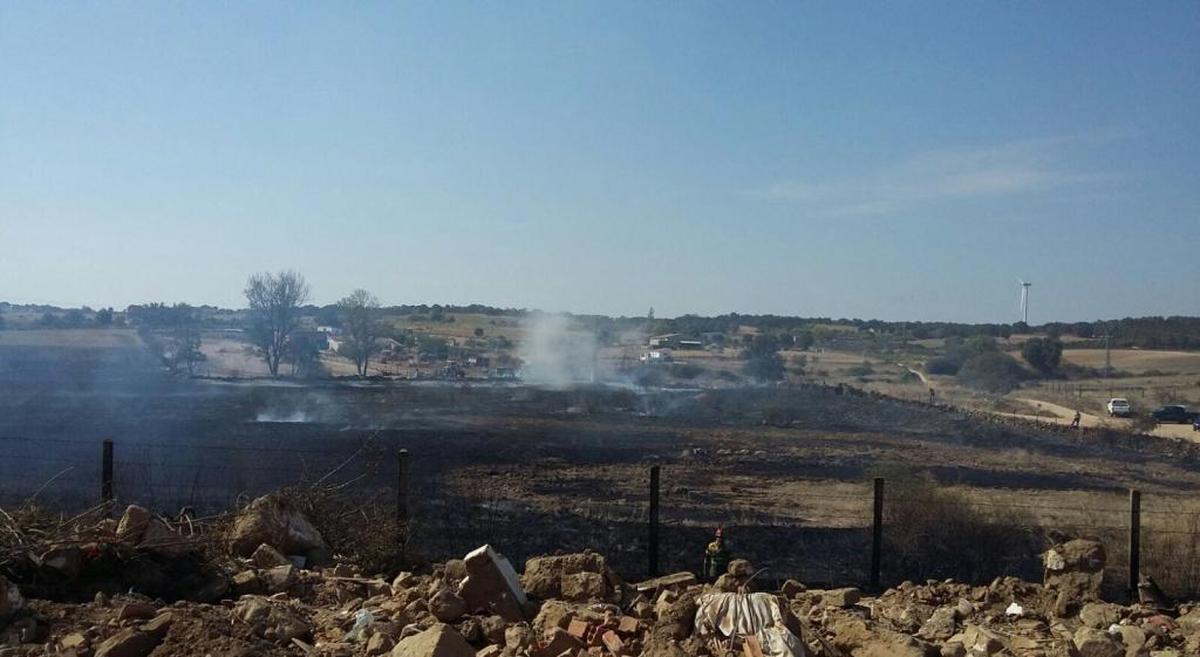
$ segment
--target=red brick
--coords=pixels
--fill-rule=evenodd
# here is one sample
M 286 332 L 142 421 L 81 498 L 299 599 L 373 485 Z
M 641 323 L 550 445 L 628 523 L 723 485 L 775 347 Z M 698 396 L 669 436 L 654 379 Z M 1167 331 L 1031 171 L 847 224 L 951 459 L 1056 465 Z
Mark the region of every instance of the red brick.
M 620 655 L 624 649 L 624 643 L 614 631 L 608 629 L 602 636 L 602 640 L 606 648 L 615 655 Z

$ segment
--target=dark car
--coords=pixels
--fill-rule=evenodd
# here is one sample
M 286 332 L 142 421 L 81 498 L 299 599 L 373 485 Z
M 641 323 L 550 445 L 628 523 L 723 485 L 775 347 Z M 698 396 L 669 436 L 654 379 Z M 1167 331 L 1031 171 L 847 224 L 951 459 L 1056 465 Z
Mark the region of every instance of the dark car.
M 1160 423 L 1192 423 L 1196 418 L 1196 414 L 1189 412 L 1185 406 L 1179 405 L 1166 405 L 1155 409 L 1152 413 L 1152 417 Z
M 1200 414 L 1197 414 L 1196 418 L 1192 421 L 1193 431 L 1200 431 Z

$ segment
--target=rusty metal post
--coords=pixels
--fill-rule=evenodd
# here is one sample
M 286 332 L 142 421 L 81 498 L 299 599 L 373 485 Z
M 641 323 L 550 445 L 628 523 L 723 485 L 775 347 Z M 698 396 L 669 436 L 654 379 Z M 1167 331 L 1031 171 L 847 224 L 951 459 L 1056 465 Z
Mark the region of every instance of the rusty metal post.
M 870 587 L 872 591 L 878 591 L 880 587 L 883 517 L 884 479 L 876 477 L 873 482 L 873 515 L 870 578 Z
M 396 515 L 397 530 L 401 535 L 397 537 L 402 540 L 406 532 L 409 520 L 408 495 L 408 449 L 400 449 L 397 454 L 397 482 Z
M 1129 534 L 1128 539 L 1129 561 L 1128 583 L 1129 587 L 1129 594 L 1132 602 L 1138 602 L 1138 586 L 1140 574 L 1140 491 L 1131 488 L 1129 492 Z
M 650 468 L 650 487 L 648 541 L 648 572 L 650 576 L 657 576 L 659 571 L 659 510 L 660 488 L 660 466 L 655 465 Z
M 114 444 L 112 438 L 107 438 L 103 440 L 102 461 L 102 469 L 101 494 L 102 502 L 111 505 L 114 498 L 113 475 L 114 474 L 113 465 Z

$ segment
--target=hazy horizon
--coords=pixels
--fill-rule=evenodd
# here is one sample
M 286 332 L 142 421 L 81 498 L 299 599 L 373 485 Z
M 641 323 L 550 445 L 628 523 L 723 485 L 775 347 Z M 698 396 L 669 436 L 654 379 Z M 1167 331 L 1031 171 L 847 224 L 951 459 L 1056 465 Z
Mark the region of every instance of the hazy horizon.
M 1178 1 L 1144 6 L 1118 3 L 829 5 L 449 4 L 62 5 L 0 4 L 0 226 L 0 301 L 95 307 L 157 301 L 240 307 L 248 274 L 294 268 L 308 277 L 318 306 L 365 287 L 387 304 L 451 303 L 632 316 L 737 313 L 868 319 L 1012 323 L 1018 319 L 1019 277 L 1032 282 L 1030 324 L 1135 316 L 1200 315 L 1196 229 L 1200 223 L 1200 4 Z

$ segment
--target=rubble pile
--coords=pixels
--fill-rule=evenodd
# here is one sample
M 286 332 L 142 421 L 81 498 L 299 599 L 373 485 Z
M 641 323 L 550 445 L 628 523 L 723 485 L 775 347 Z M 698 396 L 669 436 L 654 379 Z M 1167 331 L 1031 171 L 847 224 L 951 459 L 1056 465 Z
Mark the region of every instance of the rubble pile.
M 58 545 L 30 558 L 39 565 L 0 577 L 0 657 L 55 655 L 78 657 L 165 657 L 170 655 L 348 657 L 732 657 L 1177 657 L 1200 654 L 1200 605 L 1174 605 L 1157 595 L 1131 605 L 1111 604 L 1100 599 L 1105 554 L 1099 543 L 1077 539 L 1056 546 L 1044 554 L 1046 574 L 1043 584 L 1003 577 L 983 586 L 950 581 L 907 582 L 873 597 L 854 588 L 812 589 L 795 580 L 768 586 L 749 562 L 734 559 L 718 582 L 706 585 L 686 571 L 635 583 L 626 582 L 595 552 L 529 558 L 519 574 L 504 556 L 487 544 L 459 559 L 399 573 L 368 574 L 328 553 L 316 528 L 300 512 L 263 500 L 245 508 L 224 536 L 230 557 L 217 565 L 222 573 L 186 599 L 167 601 L 135 586 L 113 594 L 97 588 L 86 600 L 53 601 L 29 594 L 43 575 L 92 584 L 93 548 L 82 548 L 78 558 Z M 125 567 L 136 567 L 139 558 L 169 550 L 175 559 L 195 559 L 194 542 L 142 509 L 130 507 L 112 528 L 111 538 L 132 555 Z

